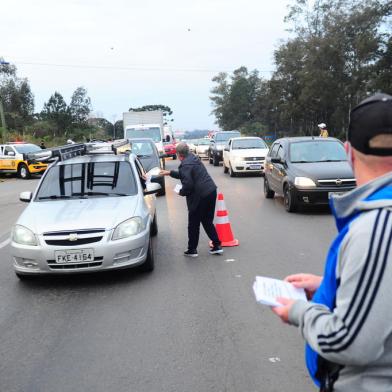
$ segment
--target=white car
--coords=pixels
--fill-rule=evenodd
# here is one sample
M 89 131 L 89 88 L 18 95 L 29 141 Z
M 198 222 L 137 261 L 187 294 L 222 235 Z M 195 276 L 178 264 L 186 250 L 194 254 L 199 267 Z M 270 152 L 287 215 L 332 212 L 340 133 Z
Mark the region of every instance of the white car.
M 210 139 L 202 138 L 204 139 L 199 139 L 195 144 L 195 151 L 196 155 L 200 157 L 201 159 L 204 158 L 208 159 L 208 152 L 210 144 Z
M 264 164 L 265 158 L 268 153 L 269 149 L 264 140 L 258 137 L 236 137 L 229 140 L 223 151 L 223 165 L 224 173 L 229 173 L 232 178 L 237 174 L 242 173 L 255 173 L 264 174 Z

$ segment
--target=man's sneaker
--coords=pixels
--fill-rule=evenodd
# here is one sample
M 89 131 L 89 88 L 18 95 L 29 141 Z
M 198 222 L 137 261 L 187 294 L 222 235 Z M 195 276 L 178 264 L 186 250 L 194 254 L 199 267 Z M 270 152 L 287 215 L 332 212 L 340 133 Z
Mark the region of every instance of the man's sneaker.
M 223 254 L 223 250 L 221 246 L 217 245 L 215 245 L 210 249 L 209 253 L 212 254 Z
M 191 250 L 187 249 L 189 250 L 184 251 L 184 256 L 191 257 L 198 257 L 198 254 L 196 250 Z

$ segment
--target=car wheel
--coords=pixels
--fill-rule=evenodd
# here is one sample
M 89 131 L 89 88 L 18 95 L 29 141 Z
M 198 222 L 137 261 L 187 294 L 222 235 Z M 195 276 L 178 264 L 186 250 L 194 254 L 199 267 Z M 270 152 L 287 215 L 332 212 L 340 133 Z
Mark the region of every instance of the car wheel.
M 173 155 L 172 158 L 174 160 L 176 160 L 177 159 L 177 155 Z
M 213 160 L 210 153 L 209 153 L 208 157 L 210 165 L 211 164 L 213 164 Z
M 219 161 L 218 156 L 217 158 L 214 154 L 213 159 L 213 165 L 215 166 L 219 166 Z
M 165 185 L 165 181 L 164 177 L 160 177 L 162 178 L 160 179 L 159 183 L 161 187 L 162 188 L 158 191 L 157 196 L 164 196 L 166 193 Z
M 272 199 L 274 197 L 275 193 L 274 191 L 270 189 L 267 178 L 265 176 L 264 181 L 264 192 L 265 198 L 270 199 Z
M 157 217 L 157 213 L 155 213 L 153 221 L 151 225 L 151 227 L 150 232 L 151 236 L 156 236 L 158 233 L 158 226 Z
M 27 166 L 23 163 L 19 165 L 18 170 L 18 177 L 22 178 L 23 179 L 27 179 L 31 176 Z
M 288 185 L 286 185 L 284 189 L 284 204 L 287 212 L 295 212 L 297 209 L 297 205 L 290 190 Z
M 149 272 L 153 271 L 155 262 L 154 258 L 154 254 L 153 247 L 152 239 L 150 236 L 149 243 L 149 244 L 147 252 L 147 257 L 145 261 L 141 266 L 141 270 L 144 272 Z
M 231 164 L 232 163 L 229 163 L 229 167 L 228 170 L 230 177 L 235 177 L 236 175 L 236 174 L 233 170 Z
M 225 165 L 225 164 L 223 160 L 223 170 L 225 174 L 228 173 L 228 169 Z

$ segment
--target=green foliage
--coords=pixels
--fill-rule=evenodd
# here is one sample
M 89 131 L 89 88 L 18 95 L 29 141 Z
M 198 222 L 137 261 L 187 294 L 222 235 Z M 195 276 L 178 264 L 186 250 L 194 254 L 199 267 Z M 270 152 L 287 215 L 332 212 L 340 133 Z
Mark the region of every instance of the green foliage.
M 175 120 L 171 117 L 173 113 L 170 107 L 169 106 L 161 105 L 146 105 L 139 108 L 130 108 L 129 111 L 150 111 L 161 110 L 163 113 L 164 121 L 164 125 L 167 125 L 170 121 L 171 123 Z
M 71 102 L 69 106 L 70 114 L 71 112 L 73 122 L 79 126 L 86 124 L 89 115 L 91 111 L 91 99 L 87 95 L 87 90 L 82 87 L 78 87 L 74 92 L 71 98 Z
M 224 130 L 241 127 L 245 129 L 257 122 L 263 124 L 273 132 L 296 135 L 316 134 L 318 123 L 323 122 L 327 123 L 330 135 L 342 137 L 347 129 L 350 109 L 368 95 L 378 91 L 392 93 L 392 40 L 390 27 L 392 11 L 392 2 L 385 0 L 295 0 L 285 21 L 291 24 L 292 37 L 280 45 L 274 54 L 276 70 L 268 81 L 259 78 L 255 70 L 249 76 L 243 67 L 234 71 L 232 76 L 222 73 L 215 77 L 211 98 L 217 123 Z

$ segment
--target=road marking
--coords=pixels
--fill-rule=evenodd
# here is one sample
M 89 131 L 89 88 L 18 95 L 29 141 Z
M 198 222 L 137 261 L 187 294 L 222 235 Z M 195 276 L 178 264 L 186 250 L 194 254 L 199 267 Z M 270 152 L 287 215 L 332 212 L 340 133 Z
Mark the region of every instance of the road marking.
M 0 249 L 1 249 L 7 246 L 11 241 L 12 240 L 8 238 L 8 239 L 0 243 Z
M 236 260 L 234 259 L 226 259 L 225 261 L 228 263 L 233 262 Z

